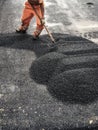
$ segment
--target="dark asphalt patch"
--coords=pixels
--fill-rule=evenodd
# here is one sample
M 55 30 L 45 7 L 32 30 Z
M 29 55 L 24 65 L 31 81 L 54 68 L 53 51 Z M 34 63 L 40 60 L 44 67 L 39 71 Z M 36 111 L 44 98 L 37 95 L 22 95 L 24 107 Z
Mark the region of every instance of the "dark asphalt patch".
M 91 2 L 89 2 L 87 3 L 86 4 L 91 6 L 95 4 Z
M 6 63 L 6 71 L 9 70 L 9 71 L 5 73 L 5 68 L 1 66 L 0 71 L 2 71 L 0 79 L 1 82 L 4 83 L 3 89 L 7 80 L 9 84 L 7 89 L 9 98 L 6 97 L 6 101 L 2 100 L 2 107 L 5 108 L 4 115 L 2 113 L 3 125 L 0 128 L 2 130 L 36 130 L 98 130 L 93 126 L 97 126 L 98 108 L 98 102 L 97 104 L 98 96 L 98 88 L 97 90 L 98 82 L 98 45 L 86 39 L 80 37 L 72 36 L 61 34 L 53 34 L 56 40 L 56 44 L 57 48 L 49 52 L 49 46 L 46 45 L 51 44 L 48 36 L 46 35 L 41 36 L 39 40 L 33 41 L 31 36 L 26 34 L 27 35 L 11 34 L 0 34 L 0 47 L 5 50 L 10 49 L 15 49 L 17 54 L 21 52 L 23 53 L 17 56 L 22 56 L 20 62 L 17 57 L 13 57 L 10 53 L 14 53 L 8 51 L 8 55 L 9 55 L 11 60 L 9 66 Z M 33 63 L 27 59 L 31 58 L 29 56 L 28 58 L 25 53 L 34 52 L 37 58 Z M 6 53 L 2 52 L 1 61 L 5 62 L 10 58 L 7 56 L 5 60 L 5 54 Z M 46 85 L 47 92 L 45 91 L 43 86 L 38 86 L 42 84 Z M 16 58 L 16 66 L 14 63 L 12 58 Z M 17 72 L 16 69 L 17 65 L 21 68 Z M 25 64 L 28 60 L 32 64 Z M 34 82 L 34 79 L 38 83 L 37 86 Z M 10 82 L 15 84 L 10 87 Z M 14 88 L 16 92 L 16 95 L 14 95 Z M 13 96 L 11 99 L 10 91 Z M 26 62 L 21 63 L 24 62 L 26 57 Z
M 39 39 L 41 40 L 33 40 L 32 36 L 23 34 L 10 33 L 12 34 L 8 34 L 2 35 L 1 33 L 0 38 L 0 46 L 3 47 L 17 49 L 27 50 L 36 52 L 37 57 L 38 57 L 44 54 L 45 52 L 46 54 L 47 48 L 50 48 L 42 41 L 44 40 Z
M 94 7 L 95 4 L 93 2 L 89 2 L 85 4 L 90 8 Z

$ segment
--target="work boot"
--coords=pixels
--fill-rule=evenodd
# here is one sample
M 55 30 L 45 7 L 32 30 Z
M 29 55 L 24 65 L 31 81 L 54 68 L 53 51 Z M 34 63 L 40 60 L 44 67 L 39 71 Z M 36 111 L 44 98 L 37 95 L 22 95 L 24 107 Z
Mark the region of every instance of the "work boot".
M 38 30 L 38 29 L 34 31 L 33 35 L 33 39 L 36 40 L 38 39 L 40 34 L 42 31 L 43 30 Z
M 26 33 L 26 32 L 28 28 L 29 27 L 23 26 L 22 26 L 17 29 L 16 30 L 17 33 Z

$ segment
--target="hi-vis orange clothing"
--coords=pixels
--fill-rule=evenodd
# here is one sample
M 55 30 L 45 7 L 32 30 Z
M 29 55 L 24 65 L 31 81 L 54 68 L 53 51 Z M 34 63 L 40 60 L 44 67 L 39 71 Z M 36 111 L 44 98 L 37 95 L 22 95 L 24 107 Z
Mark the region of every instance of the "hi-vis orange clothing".
M 41 23 L 40 19 L 38 17 L 32 7 L 32 5 L 35 7 L 35 8 L 37 12 L 40 17 L 40 18 L 44 18 L 44 10 L 43 11 L 41 8 L 42 5 L 43 9 L 44 9 L 44 3 L 43 0 L 37 0 L 38 2 L 38 4 L 35 4 L 33 5 L 32 2 L 33 1 L 35 0 L 29 0 L 25 2 L 25 6 L 23 12 L 22 19 L 21 17 L 22 22 L 22 26 L 27 27 L 29 26 L 31 20 L 35 15 L 36 19 L 36 25 L 37 25 L 36 29 L 41 31 L 44 27 L 43 26 Z M 41 6 L 40 5 L 41 3 Z

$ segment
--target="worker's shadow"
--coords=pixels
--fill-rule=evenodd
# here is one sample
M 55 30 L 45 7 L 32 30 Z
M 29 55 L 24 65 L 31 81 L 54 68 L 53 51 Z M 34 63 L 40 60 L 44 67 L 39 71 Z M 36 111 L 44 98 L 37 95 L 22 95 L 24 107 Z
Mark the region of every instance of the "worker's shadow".
M 98 83 L 98 45 L 88 40 L 81 37 L 72 36 L 61 34 L 54 34 L 54 36 L 56 40 L 56 44 L 54 47 L 52 46 L 52 50 L 48 45 L 54 45 L 50 42 L 49 36 L 45 35 L 41 36 L 40 40 L 35 41 L 31 38 L 33 37 L 29 35 L 9 34 L 4 34 L 0 35 L 0 46 L 10 48 L 26 50 L 33 51 L 36 55 L 37 59 L 33 62 L 29 70 L 30 74 L 30 77 L 38 83 L 41 84 L 47 85 L 48 90 L 52 96 L 60 101 L 65 102 L 72 103 L 87 104 L 92 102 L 98 99 L 98 87 L 97 89 Z
M 48 36 L 41 36 L 40 39 L 34 40 L 33 41 L 33 37 L 31 35 L 25 34 L 9 33 L 11 34 L 0 34 L 0 44 L 1 48 L 2 46 L 7 48 L 22 49 L 31 51 L 35 52 L 36 56 L 39 57 L 45 54 L 46 52 L 47 54 L 47 49 L 49 48 L 48 45 L 49 47 L 48 43 L 49 45 L 49 40 Z

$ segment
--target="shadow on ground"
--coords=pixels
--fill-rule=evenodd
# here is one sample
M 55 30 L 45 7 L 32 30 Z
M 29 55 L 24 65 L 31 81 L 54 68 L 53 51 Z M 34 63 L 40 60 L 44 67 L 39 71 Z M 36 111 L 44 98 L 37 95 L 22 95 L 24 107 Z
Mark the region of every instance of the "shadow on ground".
M 26 35 L 24 34 L 20 34 L 13 33 L 9 34 L 0 34 L 0 44 L 1 48 L 2 46 L 4 47 L 18 49 L 22 49 L 32 51 L 34 51 L 37 57 L 38 57 L 46 53 L 48 47 L 47 43 L 45 43 L 45 39 L 47 42 L 47 38 L 49 37 L 46 36 L 42 37 L 36 41 L 37 40 L 33 40 L 32 36 L 27 34 Z

